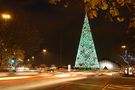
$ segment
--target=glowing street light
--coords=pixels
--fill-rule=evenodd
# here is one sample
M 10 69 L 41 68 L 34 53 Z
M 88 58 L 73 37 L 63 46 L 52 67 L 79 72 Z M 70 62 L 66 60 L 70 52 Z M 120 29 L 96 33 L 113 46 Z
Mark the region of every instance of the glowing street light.
M 46 54 L 47 50 L 45 49 L 42 50 L 43 58 L 45 60 L 46 60 L 45 57 L 46 59 Z
M 129 68 L 130 66 L 130 65 L 128 61 L 128 57 L 127 46 L 126 45 L 122 45 L 121 48 L 124 49 L 123 55 L 120 55 L 120 56 L 128 66 Z
M 31 59 L 27 59 L 28 63 L 30 60 Z
M 124 49 L 128 47 L 126 45 L 122 45 L 122 46 L 120 47 Z
M 2 19 L 7 20 L 11 19 L 11 15 L 6 13 L 5 13 L 1 15 L 2 17 Z
M 7 25 L 7 20 L 8 22 L 11 18 L 12 19 L 11 15 L 7 13 L 3 13 L 2 15 L 1 13 L 1 17 L 4 21 L 4 24 Z
M 11 19 L 11 15 L 7 13 L 6 13 L 1 14 L 0 12 L 0 19 L 5 23 L 2 25 L 5 25 L 3 28 L 3 30 L 6 30 L 5 26 L 7 27 L 7 21 Z M 0 47 L 5 47 L 5 40 L 1 39 L 0 40 L 0 44 L 1 42 Z M 1 60 L 0 58 L 0 63 L 4 64 L 3 63 L 2 56 L 1 54 L 0 56 Z M 7 33 L 2 33 L 2 32 L 0 33 L 4 35 L 1 35 L 5 37 L 6 35 L 5 34 Z M 7 52 L 7 49 L 5 49 L 5 52 Z M 1 30 L 0 29 L 0 31 L 1 31 Z
M 46 53 L 48 51 L 45 49 L 43 49 L 43 53 Z
M 32 57 L 33 61 L 35 58 L 33 55 Z

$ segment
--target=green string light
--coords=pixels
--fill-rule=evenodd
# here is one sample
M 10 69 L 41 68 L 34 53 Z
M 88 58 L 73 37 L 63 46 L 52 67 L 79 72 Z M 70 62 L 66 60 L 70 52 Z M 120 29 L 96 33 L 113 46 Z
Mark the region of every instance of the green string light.
M 84 22 L 81 36 L 79 46 L 77 55 L 75 65 L 76 68 L 85 68 L 85 69 L 89 68 L 93 69 L 94 67 L 94 69 L 99 68 L 99 65 L 97 56 L 93 40 L 91 30 L 90 32 L 90 27 L 87 14 L 86 13 Z

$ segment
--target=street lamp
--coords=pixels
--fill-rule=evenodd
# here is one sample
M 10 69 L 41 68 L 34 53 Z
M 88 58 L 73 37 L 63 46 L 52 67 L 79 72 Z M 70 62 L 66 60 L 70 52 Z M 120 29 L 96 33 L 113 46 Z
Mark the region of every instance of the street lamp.
M 127 61 L 127 46 L 126 45 L 122 45 L 121 48 L 124 49 L 124 54 L 123 52 L 124 56 L 124 57 Z
M 128 60 L 128 56 L 127 49 L 126 50 L 127 46 L 126 45 L 122 45 L 121 48 L 124 49 L 124 53 L 125 54 L 121 55 L 120 56 L 129 67 L 130 67 Z
M 122 45 L 121 47 L 122 49 L 126 49 L 128 47 L 126 45 Z
M 47 51 L 46 49 L 42 49 L 43 57 L 44 61 L 45 60 Z
M 124 68 L 124 75 L 129 75 L 131 73 L 129 71 L 131 67 L 130 66 L 129 62 L 128 61 L 128 57 L 127 48 L 126 50 L 127 46 L 126 45 L 122 45 L 121 48 L 125 50 L 124 51 L 123 55 L 120 55 L 120 56 L 128 66 L 129 67 Z
M 2 13 L 4 14 L 1 14 L 1 18 L 5 21 L 5 23 L 12 18 L 10 14 L 6 13 Z
M 35 58 L 33 55 L 32 57 L 33 61 Z
M 11 19 L 11 15 L 6 13 L 5 13 L 1 15 L 3 19 L 7 20 Z
M 45 49 L 42 50 L 44 54 L 45 53 L 48 51 Z
M 30 60 L 31 59 L 27 59 L 28 63 Z
M 3 55 L 2 54 L 3 52 L 3 48 L 5 48 L 5 43 L 3 39 L 4 37 L 5 39 L 6 33 L 5 32 L 1 32 L 2 31 L 7 28 L 3 27 L 2 28 L 0 31 L 0 50 L 1 51 L 0 54 L 0 61 L 1 65 L 3 62 L 2 58 L 3 60 Z M 3 19 L 4 21 L 5 26 L 6 26 L 6 22 L 11 19 L 11 15 L 7 13 L 2 13 L 4 14 L 0 14 L 0 19 Z M 7 51 L 7 49 L 4 50 L 5 51 Z M 6 40 L 6 42 L 7 42 L 7 41 Z

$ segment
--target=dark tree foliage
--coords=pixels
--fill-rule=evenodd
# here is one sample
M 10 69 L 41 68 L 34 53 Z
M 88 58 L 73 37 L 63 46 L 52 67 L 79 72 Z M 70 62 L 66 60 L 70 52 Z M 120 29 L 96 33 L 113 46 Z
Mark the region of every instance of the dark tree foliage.
M 129 25 L 128 24 L 128 28 L 135 28 L 135 4 L 134 0 L 79 0 L 84 2 L 81 2 L 85 5 L 85 9 L 88 14 L 90 18 L 90 19 L 94 19 L 94 18 L 98 17 L 99 13 L 101 13 L 101 11 L 104 11 L 105 13 L 105 15 L 104 15 L 106 19 L 108 19 L 112 22 L 116 22 L 123 23 L 121 22 L 128 21 Z M 61 3 L 65 4 L 63 5 L 66 9 L 72 1 L 73 0 L 48 0 L 49 3 L 55 5 L 59 4 L 57 3 Z M 126 13 L 130 14 L 127 16 L 129 17 L 128 20 L 126 19 L 128 18 L 123 15 Z M 129 10 L 125 12 L 125 10 L 124 12 L 122 11 L 124 7 L 125 9 Z
M 41 41 L 38 31 L 31 27 L 25 24 L 18 24 L 18 23 L 14 21 L 10 21 L 10 22 L 1 23 L 0 26 L 0 58 L 1 56 L 0 60 L 2 60 L 4 58 L 3 54 L 8 54 L 5 56 L 9 57 L 14 55 L 15 51 L 17 51 L 19 48 L 20 52 L 21 50 L 24 55 L 25 53 L 25 56 L 32 56 L 34 52 L 37 52 L 35 51 L 39 50 L 39 48 Z

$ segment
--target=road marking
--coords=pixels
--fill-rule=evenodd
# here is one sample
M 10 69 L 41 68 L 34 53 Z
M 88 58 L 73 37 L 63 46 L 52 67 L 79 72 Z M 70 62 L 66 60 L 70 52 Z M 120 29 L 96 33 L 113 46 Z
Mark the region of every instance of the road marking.
M 55 90 L 60 90 L 58 89 L 65 90 L 63 89 L 70 86 L 74 86 L 81 87 L 79 86 L 90 87 L 103 87 L 98 85 L 93 84 L 89 84 L 77 83 L 67 82 L 63 85 L 55 88 L 57 89 Z
M 135 87 L 132 85 L 118 85 L 108 84 L 101 90 L 109 90 L 107 89 L 111 90 L 109 89 L 113 90 L 111 89 L 122 90 L 131 90 L 135 89 Z
M 107 84 L 101 89 L 104 90 L 111 84 Z

